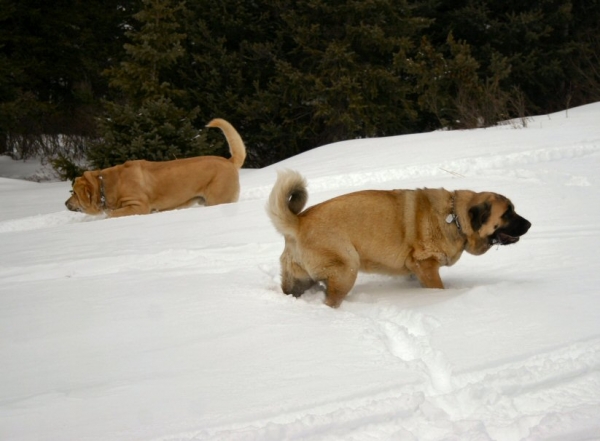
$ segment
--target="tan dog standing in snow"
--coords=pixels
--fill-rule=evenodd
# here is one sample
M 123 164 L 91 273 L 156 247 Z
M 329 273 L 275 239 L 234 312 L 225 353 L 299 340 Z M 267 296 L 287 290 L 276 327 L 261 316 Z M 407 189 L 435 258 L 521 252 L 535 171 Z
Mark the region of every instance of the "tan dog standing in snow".
M 234 202 L 238 200 L 240 191 L 239 172 L 246 158 L 246 150 L 242 138 L 231 124 L 222 119 L 214 119 L 206 126 L 220 128 L 223 132 L 228 142 L 231 155 L 229 159 L 217 156 L 205 156 L 158 162 L 142 160 L 135 160 L 101 170 L 87 171 L 82 176 L 75 179 L 71 196 L 65 203 L 68 209 L 94 215 L 105 213 L 110 217 L 116 217 L 177 209 L 186 207 L 201 201 L 207 206 Z
M 283 293 L 298 296 L 317 283 L 324 283 L 326 291 L 325 303 L 332 307 L 338 307 L 352 288 L 359 271 L 393 275 L 414 274 L 425 288 L 444 288 L 439 272 L 440 266 L 450 266 L 457 262 L 464 250 L 473 255 L 483 255 L 493 244 L 506 245 L 514 243 L 531 227 L 530 222 L 518 215 L 509 199 L 496 193 L 464 190 L 450 191 L 442 189 L 392 190 L 388 191 L 372 190 L 355 192 L 337 197 L 303 210 L 308 198 L 305 179 L 294 170 L 280 173 L 270 195 L 267 211 L 275 227 L 285 238 L 285 247 L 280 259 Z

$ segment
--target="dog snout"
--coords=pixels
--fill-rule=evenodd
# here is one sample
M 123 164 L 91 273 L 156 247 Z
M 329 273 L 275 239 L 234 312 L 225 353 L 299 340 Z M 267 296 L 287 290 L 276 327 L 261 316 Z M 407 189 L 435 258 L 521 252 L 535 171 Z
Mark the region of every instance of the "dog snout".
M 65 206 L 66 206 L 68 210 L 73 211 L 79 211 L 78 207 L 74 206 L 70 201 L 70 199 L 65 202 Z
M 523 234 L 524 234 L 528 231 L 532 224 L 527 219 L 523 218 L 522 217 L 523 225 Z
M 519 237 L 527 233 L 532 224 L 526 219 L 520 216 L 519 216 L 516 223 L 515 227 L 515 231 Z

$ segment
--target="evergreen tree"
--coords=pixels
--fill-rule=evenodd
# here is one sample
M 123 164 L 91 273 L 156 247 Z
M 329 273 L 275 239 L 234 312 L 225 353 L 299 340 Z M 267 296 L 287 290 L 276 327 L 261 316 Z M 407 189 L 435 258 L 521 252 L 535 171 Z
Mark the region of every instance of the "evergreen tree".
M 415 80 L 415 90 L 419 95 L 418 101 L 423 117 L 429 112 L 433 117 L 430 123 L 432 129 L 439 127 L 460 128 L 471 128 L 495 125 L 498 121 L 509 118 L 512 95 L 501 88 L 501 81 L 510 74 L 510 66 L 505 58 L 493 56 L 492 62 L 486 71 L 482 71 L 480 64 L 472 54 L 470 46 L 463 42 L 457 42 L 451 33 L 445 45 L 436 47 L 424 36 L 416 56 L 411 60 L 409 69 Z
M 529 113 L 552 112 L 566 107 L 574 90 L 579 89 L 586 73 L 591 73 L 590 64 L 580 72 L 576 69 L 583 54 L 598 53 L 598 49 L 586 43 L 584 35 L 595 35 L 600 11 L 600 1 L 578 2 L 570 0 L 538 0 L 527 2 L 512 0 L 493 2 L 485 0 L 449 0 L 445 1 L 420 1 L 418 12 L 436 20 L 427 33 L 432 45 L 449 57 L 449 49 L 443 47 L 449 34 L 461 43 L 469 46 L 471 57 L 479 63 L 478 73 L 480 81 L 484 82 L 500 59 L 511 71 L 499 81 L 499 90 L 510 95 L 509 101 L 523 93 Z M 578 105 L 587 99 L 579 95 Z
M 291 153 L 297 153 L 313 147 L 337 141 L 359 137 L 383 136 L 404 133 L 413 129 L 417 114 L 411 98 L 412 88 L 406 80 L 406 64 L 418 35 L 428 22 L 412 17 L 407 2 L 394 0 L 367 0 L 358 2 L 315 0 L 292 7 L 286 2 L 282 2 L 282 28 L 287 30 L 283 50 L 275 61 L 277 77 L 261 95 L 283 119 L 281 128 L 301 134 L 302 143 L 293 143 Z M 279 105 L 281 97 L 290 104 L 286 106 Z
M 99 125 L 101 140 L 89 155 L 100 168 L 132 158 L 169 159 L 213 152 L 208 145 L 219 141 L 225 150 L 221 134 L 208 130 L 207 139 L 196 130 L 213 117 L 225 117 L 237 127 L 248 145 L 247 165 L 263 166 L 326 143 L 346 139 L 413 132 L 445 126 L 464 127 L 493 124 L 497 119 L 554 111 L 600 99 L 600 42 L 596 30 L 600 15 L 600 1 L 546 0 L 490 2 L 486 0 L 309 0 L 297 3 L 291 0 L 196 0 L 185 5 L 162 0 L 106 0 L 102 2 L 63 1 L 59 4 L 29 0 L 0 0 L 0 151 L 26 156 L 49 138 L 55 144 L 63 144 L 66 133 L 73 138 L 72 151 L 83 151 Z
M 143 9 L 133 16 L 139 23 L 139 29 L 126 32 L 132 43 L 125 44 L 126 60 L 106 71 L 110 85 L 120 93 L 120 100 L 105 102 L 106 115 L 99 120 L 100 140 L 89 153 L 88 158 L 95 167 L 103 168 L 134 159 L 169 160 L 211 153 L 213 149 L 206 142 L 205 136 L 196 129 L 199 109 L 186 107 L 186 92 L 176 87 L 178 62 L 185 53 L 182 42 L 187 36 L 179 31 L 178 19 L 186 12 L 183 2 L 175 4 L 170 0 L 143 0 Z
M 561 52 L 565 57 L 564 63 L 568 72 L 567 77 L 563 78 L 567 91 L 567 106 L 575 106 L 600 101 L 600 38 L 597 29 L 600 18 L 600 0 L 589 0 L 587 1 L 573 2 L 572 15 L 572 24 L 568 29 L 572 41 L 570 45 L 561 48 Z
M 0 0 L 0 150 L 22 157 L 37 154 L 46 154 L 44 142 L 48 140 L 58 144 L 58 137 L 63 142 L 69 137 L 93 137 L 95 127 L 94 116 L 99 108 L 99 97 L 107 92 L 106 80 L 100 76 L 100 72 L 107 67 L 107 60 L 118 55 L 122 48 L 122 27 L 126 26 L 131 6 L 139 0 L 109 0 L 87 3 L 74 0 L 65 0 L 58 4 L 36 0 Z
M 282 51 L 281 12 L 274 1 L 259 0 L 255 1 L 225 0 L 217 2 L 209 0 L 197 0 L 186 5 L 190 11 L 186 25 L 187 38 L 184 42 L 190 59 L 184 64 L 185 89 L 189 90 L 191 99 L 199 104 L 205 120 L 215 117 L 224 117 L 234 124 L 243 137 L 248 150 L 245 164 L 252 167 L 267 165 L 287 156 L 285 152 L 289 139 L 298 137 L 295 133 L 287 132 L 283 135 L 276 127 L 280 121 L 269 106 L 261 107 L 260 91 L 276 77 L 274 57 Z M 270 119 L 265 125 L 263 118 Z M 254 103 L 251 107 L 245 103 Z
M 420 31 L 427 25 L 427 21 L 412 17 L 408 4 L 403 0 L 364 0 L 360 1 L 318 0 L 299 2 L 284 0 L 245 2 L 226 0 L 219 2 L 204 1 L 194 2 L 194 11 L 200 22 L 190 33 L 196 47 L 202 47 L 204 53 L 194 60 L 199 84 L 212 85 L 203 90 L 196 89 L 198 101 L 207 100 L 206 94 L 220 101 L 217 105 L 228 115 L 235 115 L 249 147 L 248 163 L 266 165 L 323 144 L 358 137 L 391 135 L 414 130 L 417 115 L 410 85 L 406 80 L 407 58 Z

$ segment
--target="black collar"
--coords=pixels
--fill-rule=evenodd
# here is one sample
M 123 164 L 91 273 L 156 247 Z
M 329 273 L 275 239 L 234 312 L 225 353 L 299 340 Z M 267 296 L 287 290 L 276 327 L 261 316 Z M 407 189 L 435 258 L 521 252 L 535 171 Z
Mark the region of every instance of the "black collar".
M 100 173 L 99 177 L 100 183 L 100 202 L 102 210 L 106 210 L 106 200 L 104 183 L 102 175 Z

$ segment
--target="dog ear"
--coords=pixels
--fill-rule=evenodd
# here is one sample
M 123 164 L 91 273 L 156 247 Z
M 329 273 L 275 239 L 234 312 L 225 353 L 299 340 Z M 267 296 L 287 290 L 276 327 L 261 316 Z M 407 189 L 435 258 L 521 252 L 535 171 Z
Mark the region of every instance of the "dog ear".
M 87 198 L 87 201 L 90 205 L 92 202 L 92 193 L 89 185 L 87 183 L 84 188 L 84 191 Z
M 471 225 L 473 231 L 478 231 L 488 220 L 491 214 L 491 204 L 488 202 L 484 202 L 470 208 L 468 212 L 469 214 Z
M 85 179 L 84 186 L 85 192 L 89 202 L 92 202 L 93 195 L 99 191 L 99 186 L 98 179 L 95 172 L 90 171 L 86 171 L 83 175 L 84 181 Z
M 73 185 L 72 189 L 72 193 L 77 196 L 77 199 L 81 202 L 86 203 L 84 202 L 90 203 L 92 194 L 91 193 L 90 183 L 86 181 L 81 178 L 76 178 Z

